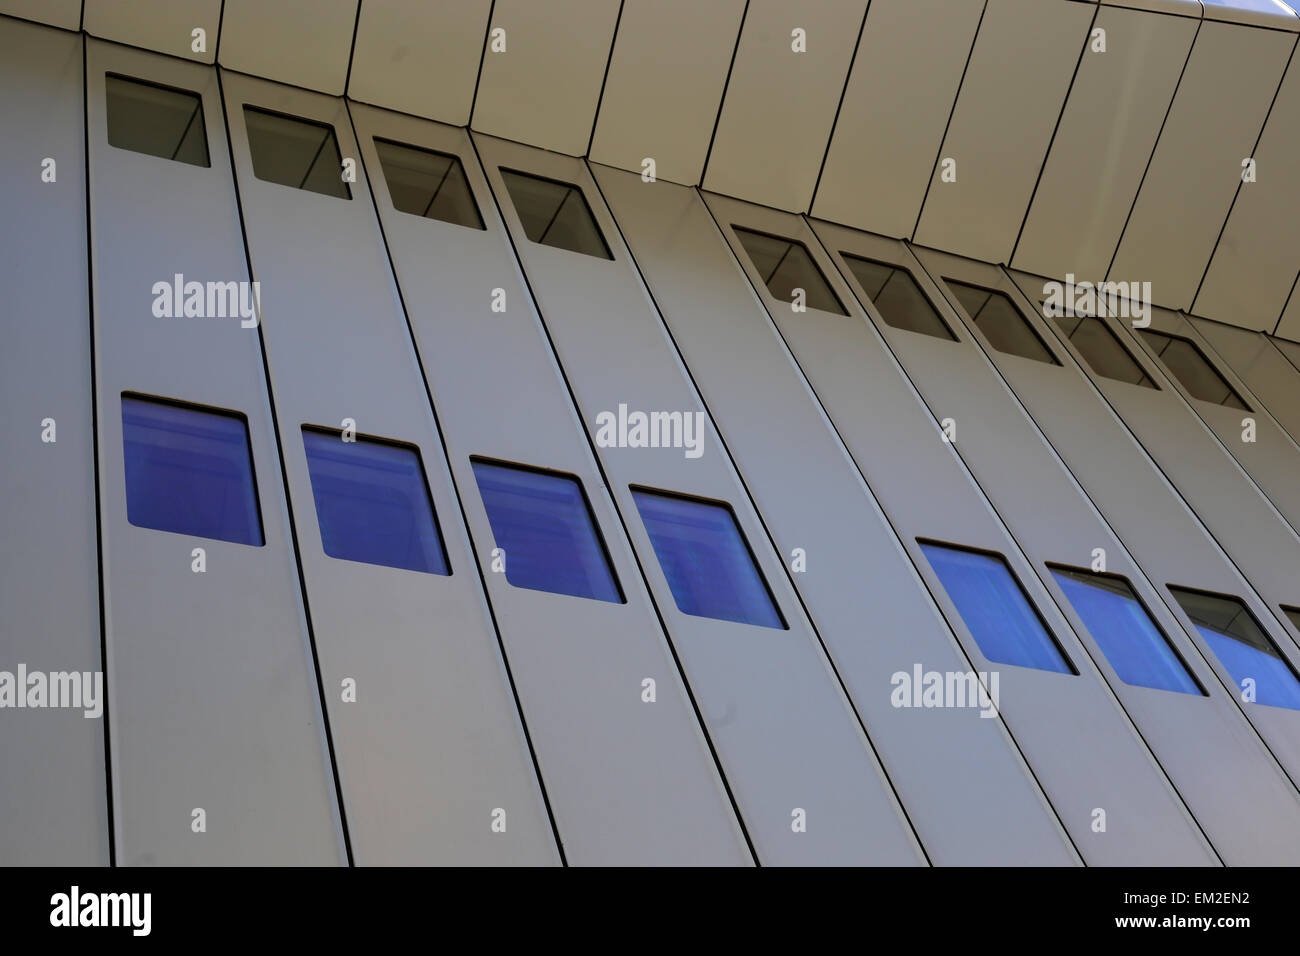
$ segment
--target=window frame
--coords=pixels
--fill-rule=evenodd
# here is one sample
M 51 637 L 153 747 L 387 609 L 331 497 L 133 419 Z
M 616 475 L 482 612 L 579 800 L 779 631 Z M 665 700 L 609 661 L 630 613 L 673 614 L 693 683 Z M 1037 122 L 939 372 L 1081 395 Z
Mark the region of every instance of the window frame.
M 454 571 L 436 506 L 419 446 L 414 443 L 363 433 L 356 433 L 356 441 L 380 445 L 414 453 L 424 491 L 429 508 L 434 532 L 442 558 L 444 572 L 407 568 L 330 554 L 325 548 L 324 536 L 321 532 L 321 521 L 315 486 L 311 473 L 311 463 L 304 438 L 303 451 L 307 466 L 307 478 L 316 515 L 318 535 L 321 539 L 322 553 L 333 560 L 339 560 L 398 570 L 406 570 L 414 573 L 431 574 L 444 577 L 452 577 Z M 310 433 L 341 439 L 343 429 L 301 422 L 299 430 L 300 437 Z
M 105 140 L 111 148 L 153 157 L 186 166 L 208 169 L 212 169 L 212 154 L 206 127 L 206 111 L 201 93 L 153 80 L 130 75 L 109 69 L 104 72 L 103 90 L 104 96 L 104 122 Z M 206 162 L 202 165 L 146 152 L 128 147 L 115 145 L 111 138 L 112 119 L 109 104 L 109 80 L 116 80 L 194 98 L 198 104 L 196 115 L 201 117 L 200 129 L 203 135 L 204 151 Z M 185 142 L 183 133 L 181 143 Z M 192 116 L 190 123 L 194 121 Z
M 633 503 L 646 534 L 649 539 L 662 575 L 667 583 L 667 575 L 653 545 L 653 539 L 634 497 L 638 493 L 724 509 L 730 518 L 758 580 L 763 589 L 780 624 L 779 628 L 748 622 L 740 622 L 708 615 L 695 614 L 682 610 L 673 593 L 674 606 L 679 612 L 688 616 L 723 621 L 744 626 L 756 626 L 774 630 L 790 631 L 791 627 L 788 619 L 782 609 L 771 586 L 763 572 L 755 552 L 732 504 L 725 500 L 690 494 L 634 483 L 627 486 L 633 495 Z M 670 595 L 672 589 L 669 583 Z
M 258 175 L 256 169 L 255 151 L 249 131 L 247 113 L 252 112 L 304 125 L 317 127 L 327 130 L 342 161 L 343 151 L 334 125 L 314 118 L 289 113 L 279 110 L 242 102 L 243 131 L 248 151 L 249 162 L 254 178 L 260 181 L 284 188 L 292 189 L 297 192 L 323 196 L 332 199 L 341 199 L 349 201 L 354 199 L 350 184 L 340 176 L 340 183 L 347 195 L 341 196 L 267 179 Z
M 919 280 L 914 270 L 908 266 L 846 251 L 841 249 L 838 254 L 844 262 L 852 282 L 858 286 L 864 297 L 880 316 L 882 321 L 891 328 L 912 334 L 923 335 L 941 341 L 962 342 L 962 338 L 954 330 L 951 324 L 943 315 L 938 305 Z M 851 264 L 855 260 L 901 272 L 909 277 L 914 286 L 931 309 L 946 335 L 938 335 L 897 325 L 889 320 L 885 311 L 867 291 Z
M 937 570 L 922 551 L 921 556 L 939 584 L 946 598 L 956 611 L 960 622 L 975 642 L 977 648 L 986 661 L 1047 673 L 1056 673 L 1065 676 L 1081 676 L 1080 671 L 1044 617 L 1042 612 L 1025 587 L 1011 562 L 1000 552 L 976 546 L 965 545 L 930 537 L 916 537 L 917 545 L 929 545 L 954 551 L 963 552 L 993 559 L 1001 564 L 1009 575 L 1067 668 L 1065 672 L 1048 670 L 1027 665 L 994 661 L 985 654 L 983 648 L 965 620 Z
M 1176 334 L 1149 326 L 1134 330 L 1142 345 L 1148 350 L 1167 376 L 1188 399 L 1252 415 L 1257 413 L 1217 366 L 1205 353 L 1198 343 L 1188 336 Z M 1154 336 L 1169 340 L 1169 344 L 1179 342 L 1190 348 L 1193 353 L 1216 378 L 1233 398 L 1239 403 L 1240 407 L 1220 401 L 1200 397 L 1194 394 L 1163 358 L 1164 349 L 1158 352 L 1152 346 L 1147 336 Z
M 1011 293 L 982 283 L 954 277 L 946 271 L 940 275 L 940 281 L 948 286 L 948 290 L 955 302 L 955 306 L 970 325 L 980 336 L 987 347 L 998 353 L 1051 366 L 1062 367 L 1063 363 L 1017 302 Z M 993 296 L 999 296 L 1005 299 L 1026 328 L 1047 354 L 1050 361 L 1046 361 L 1014 352 L 1009 352 L 994 345 L 975 318 L 968 313 L 952 285 L 953 283 L 980 291 Z
M 511 209 L 524 234 L 524 238 L 533 243 L 562 251 L 586 256 L 599 261 L 617 261 L 612 248 L 590 202 L 586 199 L 585 190 L 579 184 L 566 181 L 505 165 L 498 165 L 497 169 L 504 190 L 510 201 Z M 505 175 L 510 174 L 570 189 L 577 193 L 590 220 L 596 235 L 602 245 L 605 255 L 601 256 L 564 246 L 557 245 L 529 237 L 527 227 L 519 211 L 518 206 Z
M 1059 571 L 1118 581 L 1124 584 L 1135 602 L 1189 678 L 1201 697 L 1210 697 L 1209 693 L 1197 677 L 1185 658 L 1155 617 L 1129 577 L 1113 572 L 1099 572 L 1058 562 L 1049 561 L 1044 564 L 1052 572 Z M 1125 685 L 1166 692 L 1180 692 L 1164 688 L 1154 688 L 1147 685 L 1134 684 L 1122 678 L 1097 638 L 1092 632 L 1078 609 L 1060 587 L 1059 582 L 1054 582 L 1061 591 L 1066 600 L 1088 634 L 1097 645 L 1110 668 Z
M 491 516 L 473 468 L 476 463 L 572 481 L 577 486 L 589 522 L 619 600 L 611 601 L 598 597 L 577 595 L 516 585 L 508 580 L 508 558 L 506 577 L 507 583 L 520 590 L 531 590 L 563 597 L 574 597 L 581 600 L 593 600 L 609 604 L 628 605 L 627 592 L 623 587 L 611 552 L 582 479 L 577 473 L 471 453 L 468 457 L 480 503 L 487 518 L 494 546 L 501 547 L 492 528 Z
M 257 472 L 249 416 L 241 411 L 187 401 L 166 396 L 160 396 L 124 388 L 118 396 L 118 407 L 123 466 L 123 490 L 127 507 L 123 508 L 129 525 L 146 530 L 250 547 L 265 547 L 267 543 L 266 524 Z M 121 399 L 128 399 L 237 420 L 242 424 L 249 469 L 249 474 L 259 541 L 255 543 L 195 534 L 191 532 L 173 531 L 137 524 L 130 519 L 129 496 L 125 475 L 126 457 L 125 453 L 126 435 L 122 415 Z
M 481 231 L 487 231 L 487 224 L 483 217 L 481 206 L 472 186 L 463 160 L 457 153 L 401 141 L 379 134 L 373 134 L 371 139 L 390 206 L 397 212 L 415 217 Z M 477 224 L 463 223 L 423 214 L 412 213 L 397 206 L 393 198 L 387 169 L 384 164 L 381 146 L 390 146 L 431 155 L 452 160 L 453 166 L 459 169 L 464 180 L 467 194 L 477 220 Z M 436 200 L 439 191 L 435 191 L 430 203 Z M 444 178 L 450 174 L 451 166 Z
M 850 313 L 844 302 L 836 292 L 827 273 L 817 261 L 808 245 L 801 240 L 732 222 L 729 226 L 749 265 L 758 277 L 761 285 L 770 299 L 788 306 L 790 301 L 779 297 L 771 289 L 742 238 L 742 232 L 799 247 L 807 256 L 809 262 L 816 271 L 826 290 L 838 307 L 838 312 L 832 311 L 805 304 L 807 308 L 829 315 L 849 317 Z

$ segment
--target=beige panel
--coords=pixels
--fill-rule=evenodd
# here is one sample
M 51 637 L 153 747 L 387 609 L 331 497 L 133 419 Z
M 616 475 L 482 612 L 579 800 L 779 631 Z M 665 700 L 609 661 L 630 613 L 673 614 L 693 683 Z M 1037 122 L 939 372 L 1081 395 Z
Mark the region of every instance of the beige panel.
M 205 63 L 213 63 L 221 18 L 222 0 L 86 0 L 84 11 L 84 30 L 95 36 Z M 197 28 L 202 29 L 204 52 L 196 52 L 193 47 L 197 40 L 191 32 Z
M 1154 302 L 1168 308 L 1189 308 L 1240 183 L 1241 160 L 1251 154 L 1296 38 L 1288 33 L 1206 21 L 1202 26 L 1109 274 L 1118 281 L 1151 281 Z
M 1105 54 L 1087 52 L 1081 64 L 1014 255 L 1013 266 L 1041 274 L 1060 277 L 1072 272 L 1081 279 L 1100 280 L 1106 273 L 1171 101 L 1197 29 L 1196 19 L 1103 7 L 1094 26 L 1106 29 L 1107 47 Z
M 505 30 L 505 52 L 485 51 L 472 122 L 474 130 L 579 157 L 587 152 L 618 17 L 619 0 L 497 0 L 488 31 Z
M 1254 330 L 1273 331 L 1300 268 L 1300 190 L 1297 186 L 1300 164 L 1300 63 L 1293 58 L 1255 152 L 1256 182 L 1242 184 L 1192 309 L 1195 313 Z
M 949 118 L 984 7 L 984 0 L 875 0 L 870 6 L 812 208 L 814 216 L 896 237 L 911 237 L 923 202 L 930 173 Z
M 1300 31 L 1300 23 L 1291 6 L 1279 0 L 1203 0 L 1205 18 L 1284 30 Z
M 1198 19 L 1202 18 L 1203 9 L 1199 0 L 1103 0 L 1102 5 L 1112 7 L 1120 7 L 1186 16 Z
M 359 0 L 225 0 L 222 24 L 222 42 L 219 52 L 221 65 L 242 72 L 334 95 L 341 95 L 344 91 Z
M 865 12 L 866 0 L 750 0 L 705 176 L 707 189 L 789 211 L 804 212 L 809 208 Z M 806 52 L 794 52 L 792 34 L 795 29 L 805 30 Z
M 943 162 L 937 163 L 932 171 L 930 189 L 916 234 L 917 242 L 991 262 L 1005 262 L 1009 259 L 1093 17 L 1098 8 L 1086 3 L 1044 3 L 1040 0 L 989 0 L 940 156 L 956 161 L 956 181 L 942 182 Z
M 1288 339 L 1294 342 L 1300 342 L 1300 295 L 1293 289 L 1290 299 L 1274 333 L 1281 338 Z M 1296 284 L 1300 287 L 1300 281 Z M 1294 354 L 1292 351 L 1287 354 Z
M 654 158 L 656 178 L 689 185 L 699 184 L 745 7 L 745 0 L 717 0 L 703 5 L 694 0 L 625 0 L 591 147 L 592 160 L 634 171 L 641 171 L 643 158 Z
M 0 0 L 0 13 L 48 24 L 66 29 L 75 30 L 80 29 L 82 10 L 81 0 Z
M 360 10 L 347 95 L 353 99 L 463 127 L 469 120 L 492 0 L 445 0 L 435 5 L 419 0 L 366 0 Z

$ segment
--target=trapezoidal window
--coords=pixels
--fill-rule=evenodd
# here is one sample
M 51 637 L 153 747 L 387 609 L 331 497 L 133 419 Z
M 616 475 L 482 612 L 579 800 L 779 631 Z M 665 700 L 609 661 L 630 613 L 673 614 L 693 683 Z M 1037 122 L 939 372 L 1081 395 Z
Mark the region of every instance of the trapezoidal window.
M 840 315 L 848 314 L 803 243 L 746 229 L 732 225 L 733 230 L 772 296 L 781 301 L 793 303 L 802 291 L 802 300 L 807 307 Z
M 1245 605 L 1235 597 L 1196 591 L 1170 585 L 1169 589 L 1188 617 L 1237 685 L 1239 695 L 1253 694 L 1253 701 L 1262 704 L 1300 710 L 1300 681 L 1283 655 Z
M 197 94 L 107 73 L 105 83 L 108 143 L 115 147 L 201 167 L 210 167 L 201 96 Z
M 1156 385 L 1116 335 L 1100 317 L 1086 315 L 1050 315 L 1052 319 L 1085 360 L 1094 373 L 1100 376 L 1157 390 Z
M 679 611 L 686 614 L 780 629 L 787 628 L 730 508 L 723 504 L 633 487 L 633 497 Z
M 344 199 L 351 199 L 349 187 L 343 179 L 342 160 L 334 129 L 329 125 L 245 105 L 244 114 L 253 169 L 257 178 L 282 185 Z
M 876 307 L 884 321 L 893 327 L 949 340 L 957 339 L 908 270 L 885 263 L 841 253 L 842 257 L 867 296 Z
M 391 200 L 395 209 L 401 212 L 482 230 L 484 226 L 473 197 L 460 159 L 456 156 L 376 138 L 374 142 Z
M 921 548 L 985 658 L 993 662 L 1069 674 L 1077 673 L 1057 644 L 1002 555 L 963 549 L 921 540 Z
M 492 558 L 503 562 L 507 582 L 516 587 L 619 603 L 624 600 L 580 482 L 574 476 L 548 472 L 474 458 L 470 460 L 499 553 Z
M 1148 345 L 1168 370 L 1194 398 L 1241 410 L 1250 411 L 1248 406 L 1215 368 L 1195 343 L 1188 339 L 1149 329 L 1138 329 L 1139 334 L 1143 336 Z
M 1002 352 L 1054 365 L 1060 364 L 1024 316 L 1007 295 L 999 291 L 972 285 L 946 277 L 945 281 L 972 322 L 977 326 L 993 348 Z
M 1101 574 L 1068 567 L 1049 566 L 1056 581 L 1121 680 L 1132 685 L 1203 696 L 1202 690 L 1188 671 L 1184 663 L 1126 580 L 1116 575 Z
M 246 419 L 237 413 L 206 409 L 124 393 L 121 399 L 126 498 L 128 522 L 138 527 L 257 546 L 264 543 Z
M 303 438 L 324 553 L 335 558 L 440 575 L 451 573 L 418 451 L 414 446 L 360 437 L 353 441 L 343 441 L 341 432 L 304 426 Z
M 501 176 L 527 238 L 533 242 L 604 259 L 613 259 L 581 189 L 574 185 L 501 168 Z

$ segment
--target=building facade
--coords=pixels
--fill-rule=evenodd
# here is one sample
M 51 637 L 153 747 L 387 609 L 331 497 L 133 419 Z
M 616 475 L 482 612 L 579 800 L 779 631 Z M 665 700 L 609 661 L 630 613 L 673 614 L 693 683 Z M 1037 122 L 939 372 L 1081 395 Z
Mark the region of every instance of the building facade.
M 51 2 L 0 1 L 0 59 L 4 464 L 0 471 L 0 863 L 51 865 L 1279 865 L 1300 861 L 1300 69 L 1300 17 L 1277 0 L 726 0 L 594 0 Z

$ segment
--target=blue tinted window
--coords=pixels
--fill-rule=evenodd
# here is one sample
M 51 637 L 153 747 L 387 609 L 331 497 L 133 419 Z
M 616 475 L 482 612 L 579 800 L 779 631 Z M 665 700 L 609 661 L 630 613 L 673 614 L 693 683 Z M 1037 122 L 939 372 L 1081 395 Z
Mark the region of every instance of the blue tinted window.
M 128 522 L 139 527 L 260 546 L 263 539 L 246 424 L 243 417 L 122 395 L 122 418 Z
M 579 482 L 573 477 L 474 460 L 472 465 L 497 547 L 504 551 L 505 575 L 510 584 L 519 587 L 620 603 L 623 599 Z
M 331 557 L 429 573 L 450 574 L 419 456 L 413 448 L 371 440 L 342 441 L 340 433 L 303 428 L 303 437 L 324 552 Z
M 1300 710 L 1300 682 L 1275 645 L 1242 602 L 1235 598 L 1170 587 L 1170 591 L 1241 690 L 1243 681 L 1249 679 L 1254 682 L 1256 703 Z
M 1074 673 L 1003 559 L 999 556 L 963 550 L 922 542 L 922 549 L 985 657 L 994 662 L 1065 673 Z
M 688 614 L 782 629 L 786 628 L 729 508 L 717 504 L 634 489 L 633 496 L 679 610 Z
M 1202 694 L 1201 690 L 1127 583 L 1120 578 L 1070 569 L 1052 569 L 1052 574 L 1121 679 L 1127 684 L 1191 694 Z

